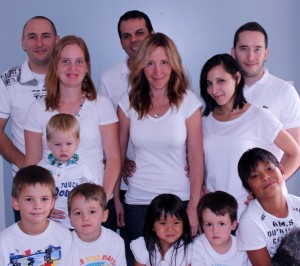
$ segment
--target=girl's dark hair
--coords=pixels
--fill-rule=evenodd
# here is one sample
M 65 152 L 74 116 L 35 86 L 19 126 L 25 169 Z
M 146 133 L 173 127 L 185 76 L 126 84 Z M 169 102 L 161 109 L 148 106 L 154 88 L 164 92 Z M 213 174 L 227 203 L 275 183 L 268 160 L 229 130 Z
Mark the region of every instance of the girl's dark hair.
M 192 242 L 192 238 L 191 229 L 185 206 L 179 197 L 175 195 L 171 194 L 162 194 L 155 197 L 150 204 L 146 215 L 143 234 L 145 241 L 146 247 L 149 253 L 150 265 L 156 265 L 155 261 L 153 261 L 156 252 L 155 245 L 157 245 L 159 250 L 163 250 L 162 249 L 160 242 L 154 230 L 154 223 L 159 220 L 163 216 L 166 220 L 167 216 L 174 216 L 183 222 L 183 233 L 181 237 L 174 243 L 174 251 L 172 255 L 172 265 L 176 265 L 176 260 L 177 250 L 184 244 L 184 253 L 186 256 L 187 249 L 187 245 Z M 182 265 L 180 261 L 178 265 Z
M 218 106 L 215 100 L 208 94 L 207 89 L 207 76 L 209 71 L 213 68 L 220 65 L 224 68 L 226 72 L 230 74 L 235 79 L 237 79 L 237 75 L 238 71 L 241 75 L 241 78 L 239 84 L 236 84 L 233 106 L 233 110 L 239 108 L 243 108 L 244 104 L 247 102 L 244 96 L 243 92 L 243 88 L 245 83 L 244 78 L 242 75 L 243 72 L 240 66 L 232 56 L 228 54 L 217 54 L 208 60 L 204 65 L 202 69 L 200 77 L 200 81 L 201 95 L 205 102 L 206 106 L 202 116 L 207 116 Z
M 264 149 L 260 148 L 252 148 L 245 152 L 244 153 L 239 160 L 238 165 L 238 173 L 242 182 L 243 185 L 246 190 L 251 191 L 251 190 L 248 184 L 248 180 L 250 177 L 252 172 L 256 171 L 259 162 L 268 163 L 272 163 L 278 168 L 280 168 L 280 163 L 276 157 L 270 152 Z

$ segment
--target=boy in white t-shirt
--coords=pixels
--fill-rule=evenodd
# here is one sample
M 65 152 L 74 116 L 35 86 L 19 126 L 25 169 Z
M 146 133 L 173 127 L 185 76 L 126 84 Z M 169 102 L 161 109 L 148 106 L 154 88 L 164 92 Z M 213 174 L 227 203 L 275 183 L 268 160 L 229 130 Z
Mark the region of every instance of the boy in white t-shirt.
M 32 266 L 43 265 L 74 266 L 73 259 L 75 254 L 72 242 L 72 234 L 68 229 L 57 223 L 47 218 L 54 205 L 55 199 L 55 182 L 49 171 L 39 166 L 34 165 L 19 169 L 13 181 L 12 192 L 12 205 L 15 210 L 20 211 L 21 220 L 4 230 L 0 234 L 0 265 L 34 265 Z
M 103 188 L 98 185 L 90 183 L 85 183 L 77 186 L 71 191 L 68 197 L 68 208 L 70 220 L 72 225 L 75 229 L 73 232 L 73 238 L 79 254 L 79 262 L 73 265 L 78 265 L 82 266 L 87 265 L 126 266 L 126 264 L 124 240 L 115 232 L 100 225 L 108 219 L 108 211 L 106 208 L 106 194 Z
M 271 258 L 274 254 L 281 240 L 290 230 L 296 226 L 300 226 L 300 198 L 290 194 L 285 195 L 282 190 L 284 182 L 285 172 L 283 167 L 274 155 L 268 151 L 260 148 L 254 148 L 245 152 L 240 159 L 238 165 L 238 171 L 244 187 L 256 198 L 251 201 L 241 217 L 237 234 L 238 244 L 239 250 L 246 251 L 253 266 L 271 266 Z
M 241 252 L 237 250 L 237 242 L 235 236 L 231 235 L 231 232 L 235 230 L 237 226 L 237 214 L 238 204 L 235 198 L 228 193 L 221 191 L 217 191 L 213 192 L 209 192 L 202 197 L 197 208 L 199 223 L 204 233 L 199 236 L 194 240 L 193 249 L 192 265 L 202 265 L 211 266 L 215 265 L 238 266 L 245 266 L 250 265 L 246 252 Z
M 89 182 L 98 183 L 98 181 L 87 166 L 87 165 L 80 163 L 79 156 L 75 153 L 80 143 L 80 126 L 78 120 L 73 116 L 69 114 L 56 114 L 48 121 L 46 129 L 46 137 L 48 146 L 51 152 L 46 161 L 43 160 L 37 164 L 49 170 L 52 174 L 54 178 L 56 186 L 56 197 L 55 208 L 51 213 L 51 219 L 63 224 L 68 228 L 73 229 L 69 221 L 67 203 L 67 198 L 70 191 L 79 184 Z

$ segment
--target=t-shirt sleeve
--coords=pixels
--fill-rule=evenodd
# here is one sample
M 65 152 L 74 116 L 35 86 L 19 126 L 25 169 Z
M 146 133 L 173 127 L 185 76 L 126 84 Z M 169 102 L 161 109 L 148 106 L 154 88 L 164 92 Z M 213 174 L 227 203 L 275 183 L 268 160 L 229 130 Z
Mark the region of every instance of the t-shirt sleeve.
M 274 143 L 275 140 L 279 132 L 283 127 L 283 125 L 273 113 L 269 110 L 262 107 L 260 107 L 261 115 L 262 119 L 261 122 L 261 126 L 257 127 L 258 131 L 258 135 L 260 130 L 262 131 L 260 133 L 265 142 L 270 144 Z
M 102 95 L 98 95 L 97 102 L 97 108 L 99 111 L 99 116 L 100 122 L 99 120 L 99 125 L 106 125 L 118 122 L 118 118 L 115 110 L 112 103 L 107 97 Z
M 124 93 L 121 97 L 118 103 L 118 105 L 122 110 L 126 116 L 127 117 L 129 118 L 129 109 L 130 105 L 129 101 L 129 97 L 128 93 Z
M 184 95 L 184 98 L 181 106 L 178 108 L 181 109 L 184 114 L 185 118 L 188 119 L 199 107 L 201 110 L 202 104 L 200 100 L 191 90 L 187 90 L 187 94 Z
M 146 264 L 149 259 L 149 254 L 146 248 L 145 242 L 143 237 L 139 237 L 138 239 L 134 240 L 130 243 L 130 248 L 134 256 L 135 260 L 141 264 Z
M 8 88 L 5 85 L 1 76 L 0 81 L 0 118 L 7 119 L 9 118 L 11 111 L 11 100 L 8 92 Z
M 285 109 L 280 111 L 280 119 L 284 125 L 284 128 L 287 129 L 293 128 L 300 127 L 300 99 L 298 94 L 296 90 L 291 84 L 287 83 L 286 84 L 286 88 L 282 90 L 281 97 L 283 103 L 282 106 Z
M 43 129 L 44 129 L 42 121 L 42 113 L 43 115 L 45 111 L 46 112 L 42 107 L 41 101 L 39 100 L 37 100 L 31 105 L 27 113 L 27 115 L 25 121 L 24 129 L 30 131 L 38 133 L 43 133 Z
M 243 213 L 243 214 L 239 222 L 237 233 L 237 236 L 238 250 L 241 251 L 256 250 L 261 249 L 267 246 L 267 245 L 264 233 L 262 229 L 259 225 L 260 220 L 256 221 L 254 216 L 252 218 L 249 212 L 246 213 Z M 249 205 L 248 208 L 250 207 Z

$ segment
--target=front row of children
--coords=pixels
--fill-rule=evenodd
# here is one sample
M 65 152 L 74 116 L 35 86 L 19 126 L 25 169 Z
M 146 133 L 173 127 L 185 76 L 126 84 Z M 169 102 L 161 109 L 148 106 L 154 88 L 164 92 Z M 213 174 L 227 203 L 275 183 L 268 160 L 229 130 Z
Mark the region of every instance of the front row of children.
M 163 194 L 156 197 L 151 203 L 149 207 L 144 228 L 143 236 L 131 242 L 131 248 L 135 257 L 135 266 L 144 265 L 252 265 L 271 265 L 271 257 L 277 258 L 281 255 L 274 254 L 282 238 L 295 227 L 300 226 L 300 198 L 290 195 L 284 195 L 281 188 L 284 181 L 284 170 L 275 157 L 267 151 L 259 148 L 254 148 L 244 153 L 239 162 L 238 169 L 243 185 L 255 198 L 246 209 L 239 222 L 236 237 L 230 233 L 237 228 L 237 202 L 229 193 L 219 191 L 208 193 L 202 197 L 198 206 L 199 222 L 204 233 L 192 240 L 190 227 L 185 208 L 181 201 L 177 196 L 170 194 Z M 106 196 L 102 187 L 91 183 L 84 183 L 77 186 L 68 194 L 68 209 L 71 225 L 75 228 L 73 232 L 47 218 L 54 205 L 55 197 L 55 182 L 49 171 L 39 166 L 30 166 L 19 170 L 14 179 L 12 193 L 12 202 L 14 209 L 19 210 L 21 215 L 21 221 L 4 230 L 0 234 L 0 265 L 126 265 L 123 239 L 115 233 L 101 226 L 101 223 L 106 221 L 108 213 L 106 209 Z

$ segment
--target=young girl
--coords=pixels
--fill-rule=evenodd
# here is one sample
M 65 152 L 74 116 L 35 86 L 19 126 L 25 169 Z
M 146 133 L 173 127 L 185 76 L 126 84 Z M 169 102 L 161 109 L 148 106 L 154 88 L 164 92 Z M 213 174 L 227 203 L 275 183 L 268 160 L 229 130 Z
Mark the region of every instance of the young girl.
M 162 265 L 183 266 L 191 265 L 192 245 L 191 246 L 192 238 L 191 229 L 185 206 L 184 205 L 180 198 L 172 194 L 161 194 L 154 198 L 150 204 L 147 213 L 144 227 L 143 236 L 131 242 L 130 246 L 135 258 L 135 266 L 158 266 Z

